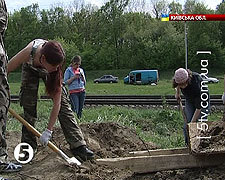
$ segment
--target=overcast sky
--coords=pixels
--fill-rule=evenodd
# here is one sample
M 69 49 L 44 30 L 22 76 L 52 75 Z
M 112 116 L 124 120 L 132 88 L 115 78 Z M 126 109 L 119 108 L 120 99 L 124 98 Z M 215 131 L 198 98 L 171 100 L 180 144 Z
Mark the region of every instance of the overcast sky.
M 76 0 L 5 0 L 8 10 L 8 11 L 12 12 L 21 8 L 21 7 L 25 7 L 30 5 L 34 3 L 38 3 L 40 9 L 47 9 L 51 7 L 51 5 L 55 5 L 59 4 L 68 5 L 72 3 L 74 1 L 78 1 Z M 97 5 L 97 6 L 101 6 L 105 0 L 83 0 L 86 2 Z
M 34 3 L 38 3 L 40 9 L 47 9 L 51 7 L 51 5 L 55 5 L 59 4 L 68 5 L 72 2 L 75 1 L 79 1 L 77 0 L 5 0 L 6 2 L 7 7 L 9 12 L 14 12 L 12 11 L 17 10 L 21 8 L 21 7 L 25 7 L 30 5 Z M 202 2 L 212 9 L 215 9 L 218 4 L 222 2 L 222 0 L 199 0 Z M 104 2 L 107 2 L 107 0 L 85 0 L 85 2 L 90 2 L 88 3 L 94 4 L 100 7 L 100 6 L 104 4 Z M 186 1 L 184 0 L 176 0 L 174 1 L 179 2 L 182 4 Z M 151 0 L 146 0 L 146 2 L 151 2 Z M 168 2 L 171 2 L 173 0 L 168 0 Z

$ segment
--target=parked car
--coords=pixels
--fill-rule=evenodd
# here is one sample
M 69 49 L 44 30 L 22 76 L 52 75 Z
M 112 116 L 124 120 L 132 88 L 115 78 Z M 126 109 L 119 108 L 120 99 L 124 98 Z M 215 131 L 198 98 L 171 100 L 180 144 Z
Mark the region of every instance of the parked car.
M 94 83 L 118 83 L 118 77 L 116 77 L 112 75 L 105 75 L 99 78 L 94 80 Z
M 159 77 L 158 70 L 133 70 L 135 71 L 131 71 L 124 79 L 124 83 L 127 84 L 155 84 L 155 86 L 158 82 L 159 81 Z
M 205 81 L 207 82 L 205 83 L 218 83 L 219 81 L 217 78 L 209 77 L 205 75 L 201 75 L 202 79 Z

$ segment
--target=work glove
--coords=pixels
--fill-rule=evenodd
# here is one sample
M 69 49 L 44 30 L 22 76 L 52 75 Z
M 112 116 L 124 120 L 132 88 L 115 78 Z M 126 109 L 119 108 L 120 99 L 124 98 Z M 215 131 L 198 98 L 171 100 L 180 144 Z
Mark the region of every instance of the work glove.
M 40 141 L 43 146 L 47 146 L 48 143 L 52 135 L 52 131 L 51 131 L 48 129 L 46 129 L 42 134 L 40 137 Z
M 225 103 L 225 91 L 222 96 L 222 99 L 224 105 Z

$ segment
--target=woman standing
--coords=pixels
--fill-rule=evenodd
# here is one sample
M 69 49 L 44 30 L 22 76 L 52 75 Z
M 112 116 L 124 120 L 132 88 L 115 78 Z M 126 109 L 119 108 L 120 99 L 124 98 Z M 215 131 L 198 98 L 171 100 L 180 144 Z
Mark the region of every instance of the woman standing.
M 64 82 L 67 86 L 68 85 L 70 97 L 71 102 L 73 111 L 76 112 L 78 118 L 80 119 L 82 115 L 82 110 L 84 105 L 85 97 L 85 87 L 86 81 L 84 71 L 81 67 L 80 69 L 81 61 L 81 57 L 79 56 L 75 56 L 71 61 L 71 66 L 69 66 L 66 70 L 64 74 Z
M 182 100 L 181 99 L 180 95 L 183 94 L 185 98 L 185 113 L 187 120 L 188 123 L 193 122 L 197 122 L 198 119 L 202 117 L 207 118 L 209 111 L 209 106 L 210 108 L 209 101 L 209 97 L 207 102 L 203 102 L 208 104 L 207 108 L 202 108 L 201 105 L 201 85 L 202 79 L 200 75 L 198 73 L 190 71 L 183 68 L 180 68 L 175 71 L 175 74 L 173 78 L 173 86 L 176 90 L 176 92 L 175 96 L 178 101 Z M 185 143 L 187 144 L 188 142 L 186 125 L 184 125 L 184 129 Z M 208 88 L 204 86 L 204 90 L 208 92 Z

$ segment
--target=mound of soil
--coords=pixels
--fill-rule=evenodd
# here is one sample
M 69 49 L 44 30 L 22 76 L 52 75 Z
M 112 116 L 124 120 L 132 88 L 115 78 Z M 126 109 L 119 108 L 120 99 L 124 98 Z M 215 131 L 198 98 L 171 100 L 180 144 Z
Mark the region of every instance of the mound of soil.
M 190 141 L 193 143 L 192 149 L 194 153 L 202 154 L 221 153 L 225 153 L 225 122 L 223 121 L 217 121 L 213 122 L 209 122 L 208 125 L 208 129 L 205 131 L 200 131 L 202 130 L 196 131 L 196 135 L 197 135 L 200 137 L 210 137 L 208 138 L 203 138 L 201 139 L 195 138 L 194 141 Z M 198 133 L 199 131 L 199 135 Z
M 10 178 L 14 180 L 73 180 L 135 180 L 177 180 L 192 179 L 190 180 L 199 179 L 209 180 L 220 179 L 225 179 L 225 166 L 222 166 L 214 168 L 189 170 L 180 170 L 159 172 L 147 174 L 134 174 L 129 171 L 96 164 L 95 160 L 84 162 L 80 168 L 68 165 L 50 149 L 39 146 L 38 151 L 31 163 L 24 165 L 22 170 L 18 173 L 4 174 L 2 176 Z M 90 123 L 88 124 L 82 124 L 81 127 L 89 148 L 94 151 L 96 158 L 118 157 L 127 156 L 130 151 L 146 150 L 146 146 L 149 149 L 155 149 L 158 147 L 151 143 L 143 143 L 133 130 L 115 123 L 101 123 L 95 124 Z M 53 137 L 53 142 L 70 157 L 73 155 L 69 152 L 69 147 L 60 128 L 56 128 Z M 6 135 L 9 143 L 9 153 L 11 158 L 13 159 L 13 152 L 16 145 L 20 143 L 20 139 L 21 133 L 15 132 L 11 132 Z

